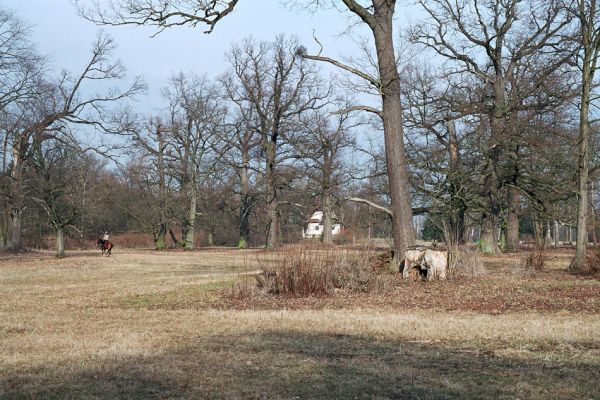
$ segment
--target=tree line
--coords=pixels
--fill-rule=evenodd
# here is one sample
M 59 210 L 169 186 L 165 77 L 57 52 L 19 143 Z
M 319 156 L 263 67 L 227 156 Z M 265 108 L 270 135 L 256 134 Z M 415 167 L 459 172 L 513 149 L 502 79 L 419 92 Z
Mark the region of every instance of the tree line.
M 577 252 L 570 269 L 585 270 L 585 249 L 595 225 L 593 187 L 597 173 L 595 103 L 597 61 L 600 49 L 596 0 L 507 1 L 437 0 L 418 2 L 423 18 L 409 27 L 402 27 L 402 47 L 394 30 L 395 0 L 343 0 L 331 3 L 363 27 L 367 39 L 357 47 L 361 55 L 345 61 L 328 56 L 322 47 L 314 54 L 295 39 L 279 36 L 267 43 L 249 39 L 233 45 L 227 53 L 227 70 L 215 80 L 192 73 L 174 75 L 163 92 L 164 113 L 140 116 L 122 104 L 145 89 L 141 78 L 127 86 L 90 97 L 83 89 L 87 80 L 123 81 L 124 67 L 110 59 L 113 42 L 101 35 L 81 75 L 64 74 L 52 79 L 14 14 L 3 12 L 2 84 L 3 186 L 3 240 L 6 247 L 18 249 L 26 209 L 43 210 L 58 236 L 92 214 L 81 205 L 81 185 L 65 171 L 83 176 L 83 165 L 93 165 L 88 174 L 111 182 L 112 213 L 123 212 L 121 220 L 152 233 L 158 249 L 165 246 L 167 235 L 184 248 L 192 249 L 197 227 L 212 233 L 227 227 L 244 247 L 258 231 L 267 248 L 277 248 L 286 225 L 299 225 L 316 206 L 324 211 L 326 233 L 342 203 L 346 214 L 361 215 L 355 201 L 380 212 L 377 224 L 388 223 L 397 259 L 415 242 L 414 215 L 423 214 L 441 228 L 448 243 L 469 242 L 473 226 L 480 228 L 480 246 L 491 252 L 516 250 L 527 225 L 542 246 L 548 221 L 568 222 L 577 227 Z M 205 25 L 209 32 L 236 7 L 238 1 L 190 2 L 184 1 L 150 2 L 133 0 L 102 5 L 79 1 L 76 6 L 83 17 L 102 25 L 154 25 L 158 32 L 171 27 Z M 99 155 L 114 157 L 120 145 L 128 148 L 118 156 L 120 168 L 106 169 Z M 105 138 L 117 136 L 123 140 L 101 139 L 99 143 L 82 144 L 81 137 L 91 130 Z M 329 2 L 295 1 L 317 12 Z M 337 78 L 326 77 L 319 68 L 326 64 L 338 70 Z M 383 131 L 383 141 L 377 140 L 374 131 Z M 332 237 L 324 234 L 323 242 L 330 245 Z

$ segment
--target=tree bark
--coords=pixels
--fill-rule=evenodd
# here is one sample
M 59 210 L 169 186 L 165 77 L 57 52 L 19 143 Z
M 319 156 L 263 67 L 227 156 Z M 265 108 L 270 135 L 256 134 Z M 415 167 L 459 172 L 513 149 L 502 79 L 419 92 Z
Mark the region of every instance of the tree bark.
M 556 220 L 554 222 L 554 247 L 557 248 L 558 248 L 560 243 L 559 240 L 559 222 L 560 221 Z
M 517 189 L 513 187 L 509 187 L 509 209 L 507 217 L 506 240 L 506 246 L 505 250 L 511 252 L 517 251 L 519 247 L 519 229 L 518 210 L 518 206 L 520 199 L 519 193 Z
M 157 124 L 156 135 L 159 142 L 158 146 L 158 162 L 159 184 L 160 208 L 159 211 L 159 222 L 155 237 L 156 250 L 162 250 L 166 249 L 166 234 L 168 229 L 167 218 L 167 200 L 166 187 L 165 172 L 164 157 L 165 145 L 164 138 L 162 134 L 160 124 Z
M 250 192 L 250 188 L 247 163 L 245 161 L 245 165 L 240 168 L 240 201 L 239 224 L 239 233 L 238 248 L 247 248 L 249 243 L 250 229 L 249 219 L 252 208 L 252 198 Z
M 64 229 L 61 227 L 56 227 L 56 258 L 64 258 L 65 256 L 64 241 Z
M 275 149 L 276 145 L 274 141 L 270 141 L 266 147 L 266 169 L 267 191 L 267 209 L 268 227 L 266 245 L 266 249 L 273 249 L 278 246 L 279 232 L 278 207 L 277 185 L 275 173 L 275 162 L 276 154 Z
M 395 272 L 399 271 L 399 261 L 404 258 L 404 250 L 408 247 L 414 245 L 416 240 L 413 225 L 408 166 L 405 151 L 400 90 L 400 78 L 398 73 L 393 40 L 393 18 L 395 6 L 395 1 L 380 1 L 373 1 L 375 22 L 369 24 L 374 34 L 379 73 L 381 82 L 382 112 L 386 161 L 389 187 L 393 216 L 392 220 L 394 245 L 394 260 L 390 270 Z
M 591 86 L 590 73 L 591 73 L 590 64 L 591 60 L 586 60 L 584 56 L 583 81 L 580 110 L 579 144 L 578 147 L 578 178 L 577 195 L 578 199 L 576 219 L 577 223 L 576 252 L 574 257 L 569 266 L 569 271 L 573 273 L 581 273 L 586 271 L 586 252 L 588 240 L 587 227 L 588 193 L 589 163 L 588 165 L 590 132 L 589 127 L 589 110 Z
M 542 249 L 545 247 L 544 232 L 543 234 L 544 229 L 543 225 L 539 219 L 535 219 L 534 222 L 534 233 L 536 245 L 537 248 Z
M 14 144 L 13 155 L 13 165 L 11 171 L 12 186 L 11 193 L 13 198 L 10 207 L 10 216 L 11 220 L 10 225 L 10 237 L 7 248 L 10 251 L 17 251 L 22 250 L 22 214 L 24 206 L 24 196 L 23 173 L 24 161 L 22 157 L 19 143 L 18 142 Z
M 448 137 L 448 141 L 449 169 L 448 173 L 450 185 L 450 203 L 451 207 L 450 222 L 450 226 L 447 235 L 446 240 L 448 244 L 465 244 L 465 220 L 466 208 L 463 200 L 459 197 L 460 187 L 460 172 L 461 166 L 458 137 L 457 136 L 454 121 L 447 121 Z
M 480 246 L 482 251 L 486 253 L 496 253 L 499 251 L 497 237 L 496 233 L 497 225 L 495 218 L 492 214 L 487 214 L 483 216 L 480 237 Z
M 186 224 L 186 231 L 184 248 L 187 250 L 194 250 L 195 246 L 195 224 L 197 209 L 197 201 L 196 178 L 196 174 L 192 174 L 192 178 L 188 184 L 189 205 L 187 218 L 185 222 Z

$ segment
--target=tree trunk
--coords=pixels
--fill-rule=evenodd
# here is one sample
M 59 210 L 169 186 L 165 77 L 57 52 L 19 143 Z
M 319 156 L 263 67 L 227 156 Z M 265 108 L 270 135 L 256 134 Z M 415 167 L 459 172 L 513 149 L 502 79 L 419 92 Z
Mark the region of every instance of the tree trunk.
M 179 243 L 179 241 L 177 239 L 175 234 L 171 228 L 169 228 L 168 231 L 172 241 L 173 241 L 174 245 L 174 247 L 178 247 Z
M 577 226 L 576 249 L 575 256 L 571 262 L 568 270 L 573 273 L 582 273 L 587 269 L 586 260 L 586 252 L 588 240 L 587 225 L 588 199 L 588 187 L 589 167 L 588 163 L 589 151 L 590 130 L 589 121 L 589 109 L 591 85 L 591 71 L 590 64 L 591 60 L 584 58 L 583 81 L 580 110 L 579 144 L 578 149 L 578 181 L 577 194 L 578 198 L 577 211 Z
M 160 124 L 157 124 L 156 133 L 159 142 L 158 145 L 158 162 L 159 184 L 159 207 L 160 205 L 159 214 L 159 223 L 155 237 L 156 250 L 166 250 L 166 245 L 167 221 L 167 197 L 166 190 L 165 171 L 164 158 L 165 144 Z
M 166 249 L 166 238 L 167 228 L 166 224 L 162 223 L 160 223 L 155 234 L 155 246 L 156 250 L 162 250 Z
M 195 224 L 197 209 L 197 197 L 196 184 L 195 173 L 194 175 L 189 183 L 188 182 L 189 188 L 188 192 L 189 194 L 189 205 L 187 219 L 185 222 L 187 226 L 186 227 L 185 243 L 184 248 L 187 250 L 194 250 L 195 246 Z
M 212 229 L 207 232 L 207 244 L 209 247 L 213 247 L 214 245 L 214 235 Z
M 266 249 L 275 249 L 278 245 L 279 222 L 278 215 L 278 204 L 277 187 L 275 173 L 275 161 L 276 156 L 275 149 L 276 144 L 272 141 L 267 144 L 266 159 L 267 196 L 267 209 L 268 227 L 266 245 Z
M 480 249 L 485 253 L 495 253 L 499 252 L 496 232 L 497 226 L 493 215 L 484 215 L 482 222 L 480 237 L 479 241 L 480 243 Z
M 323 196 L 323 223 L 322 244 L 325 246 L 333 246 L 332 229 L 333 226 L 332 221 L 332 211 L 330 194 L 329 194 L 327 189 Z
M 511 186 L 509 189 L 509 209 L 507 217 L 506 240 L 506 251 L 513 252 L 518 250 L 519 246 L 519 227 L 518 210 L 520 199 L 519 193 L 517 188 Z
M 544 236 L 543 232 L 544 230 L 543 226 L 539 219 L 535 219 L 534 222 L 534 233 L 536 245 L 537 248 L 542 249 L 545 247 L 545 243 Z
M 247 167 L 243 166 L 240 171 L 240 199 L 239 228 L 239 233 L 238 248 L 247 248 L 249 243 L 250 229 L 249 219 L 252 208 L 252 198 L 250 193 L 248 172 Z
M 61 227 L 56 227 L 56 258 L 64 258 L 65 256 L 64 241 L 64 229 Z
M 11 193 L 13 198 L 10 207 L 10 216 L 11 220 L 10 225 L 10 238 L 8 244 L 7 249 L 11 251 L 18 251 L 22 249 L 22 214 L 24 206 L 23 168 L 24 162 L 21 156 L 19 143 L 15 143 L 13 151 L 13 165 L 11 171 L 11 178 L 12 182 Z
M 377 22 L 370 26 L 373 31 L 378 62 L 378 68 L 381 82 L 382 112 L 386 161 L 388 179 L 391 201 L 394 248 L 394 259 L 390 269 L 395 272 L 399 271 L 399 261 L 404 258 L 404 252 L 407 247 L 414 245 L 416 240 L 413 225 L 408 166 L 405 151 L 403 131 L 402 111 L 400 92 L 400 79 L 397 68 L 393 39 L 393 17 L 395 5 L 395 1 L 386 1 L 382 2 L 374 2 L 374 15 Z
M 560 221 L 556 220 L 554 222 L 554 247 L 557 248 L 559 247 L 559 222 Z
M 447 234 L 446 241 L 448 245 L 455 244 L 464 244 L 465 240 L 465 220 L 466 208 L 463 201 L 458 195 L 460 188 L 460 173 L 461 165 L 459 147 L 454 121 L 447 121 L 448 139 L 449 173 L 448 171 L 450 186 L 450 202 L 451 206 L 450 225 Z

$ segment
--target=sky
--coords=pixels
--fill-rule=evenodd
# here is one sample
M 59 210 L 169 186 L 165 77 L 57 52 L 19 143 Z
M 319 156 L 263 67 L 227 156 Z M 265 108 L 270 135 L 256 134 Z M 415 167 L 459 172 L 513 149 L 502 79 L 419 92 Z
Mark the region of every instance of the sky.
M 31 26 L 31 37 L 38 50 L 49 57 L 53 71 L 68 70 L 76 74 L 88 59 L 91 45 L 100 29 L 112 36 L 117 44 L 116 56 L 127 66 L 129 79 L 139 75 L 143 76 L 149 87 L 148 93 L 139 100 L 148 113 L 161 109 L 160 90 L 166 85 L 170 76 L 178 72 L 194 72 L 215 78 L 227 69 L 224 55 L 231 45 L 251 35 L 259 40 L 271 40 L 278 34 L 295 35 L 310 51 L 318 48 L 313 39 L 313 30 L 324 47 L 323 54 L 337 57 L 350 56 L 356 52 L 356 43 L 349 37 L 365 34 L 364 28 L 353 28 L 352 35 L 348 35 L 347 28 L 351 22 L 350 16 L 331 9 L 312 14 L 299 8 L 294 9 L 284 6 L 282 0 L 243 0 L 238 3 L 234 12 L 219 22 L 212 33 L 208 35 L 203 33 L 204 27 L 177 27 L 166 30 L 155 38 L 149 37 L 156 31 L 149 27 L 124 26 L 118 27 L 99 27 L 77 15 L 75 7 L 70 0 L 2 0 L 2 6 L 13 11 L 27 24 Z M 399 19 L 406 20 L 410 8 L 399 7 L 397 13 Z

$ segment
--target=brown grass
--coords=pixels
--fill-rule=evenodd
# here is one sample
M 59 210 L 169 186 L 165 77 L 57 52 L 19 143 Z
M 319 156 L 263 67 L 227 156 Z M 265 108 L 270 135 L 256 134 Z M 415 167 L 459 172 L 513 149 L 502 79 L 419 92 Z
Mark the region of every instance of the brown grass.
M 134 398 L 145 399 L 186 398 L 238 399 L 341 398 L 501 399 L 506 398 L 549 399 L 599 399 L 600 359 L 600 317 L 597 309 L 585 308 L 586 303 L 598 304 L 600 281 L 590 278 L 573 278 L 559 271 L 529 275 L 520 273 L 512 258 L 501 267 L 499 258 L 483 258 L 490 275 L 451 282 L 408 284 L 398 280 L 394 293 L 352 295 L 340 292 L 327 299 L 293 300 L 281 299 L 267 308 L 255 303 L 230 304 L 225 295 L 234 278 L 257 271 L 259 250 L 210 250 L 190 252 L 117 251 L 112 258 L 102 258 L 95 252 L 80 252 L 62 260 L 54 260 L 51 253 L 31 253 L 20 256 L 0 256 L 0 398 Z M 522 308 L 476 309 L 467 305 L 477 302 L 495 303 L 502 296 L 507 304 L 523 302 Z M 536 308 L 530 300 L 547 298 L 572 308 Z M 277 252 L 265 257 L 278 258 Z

